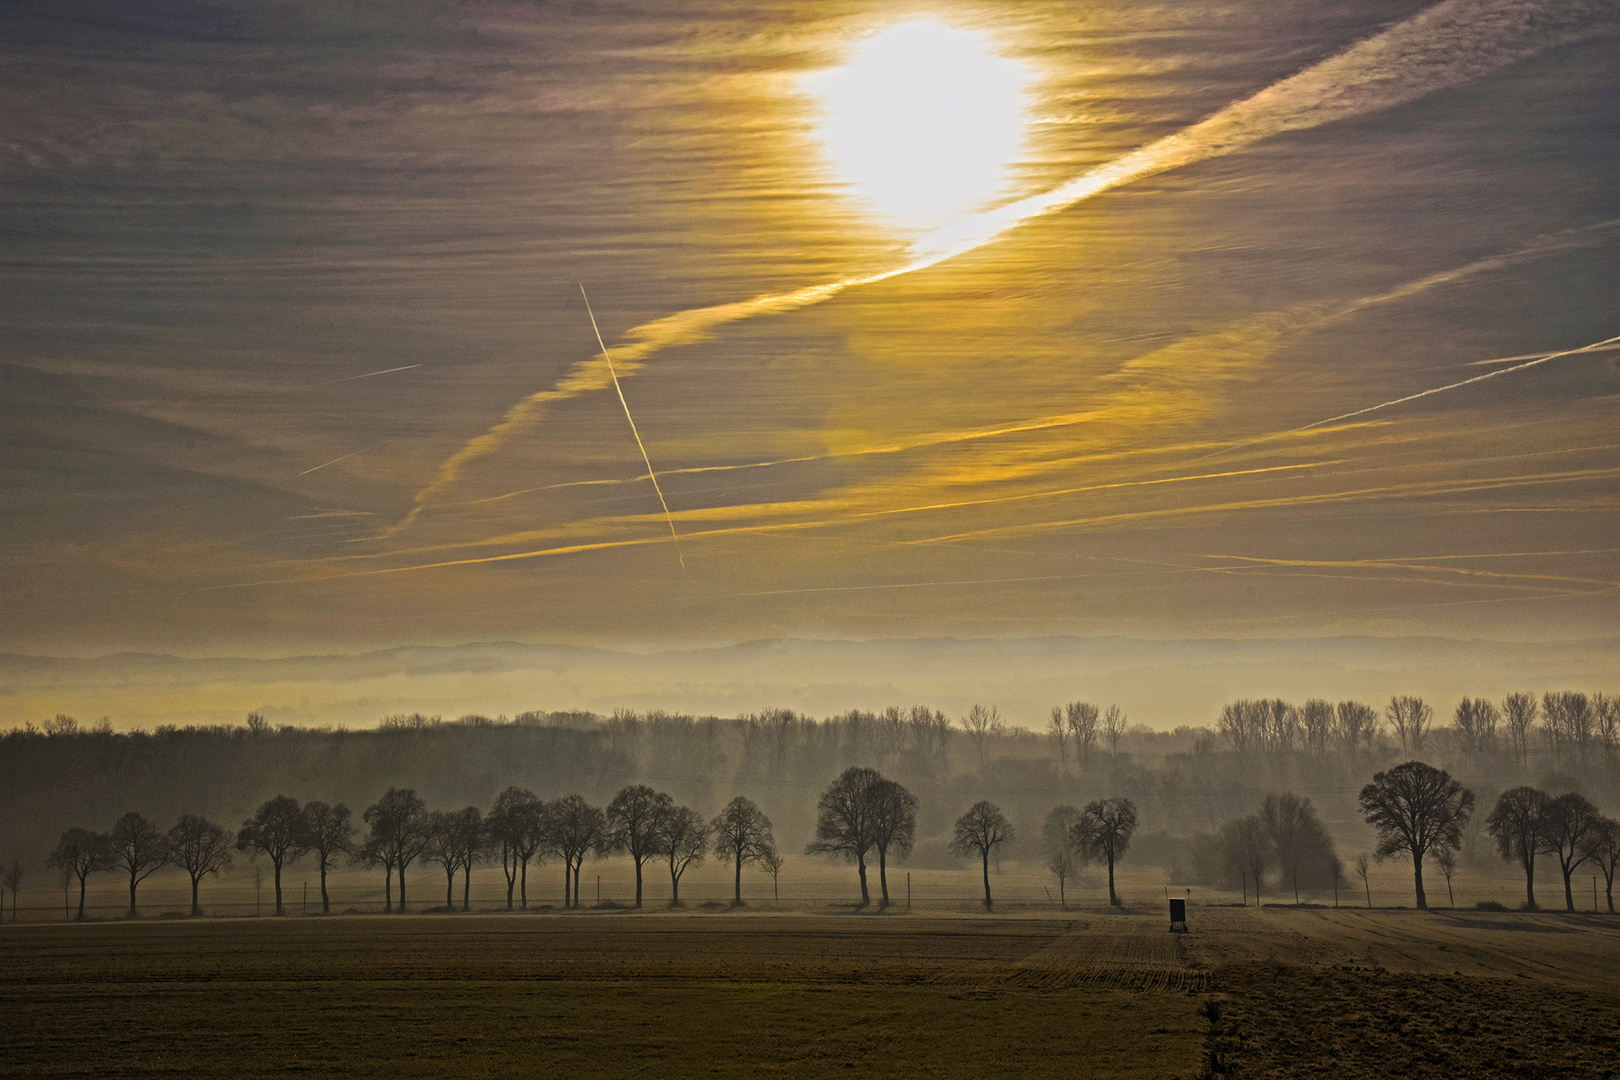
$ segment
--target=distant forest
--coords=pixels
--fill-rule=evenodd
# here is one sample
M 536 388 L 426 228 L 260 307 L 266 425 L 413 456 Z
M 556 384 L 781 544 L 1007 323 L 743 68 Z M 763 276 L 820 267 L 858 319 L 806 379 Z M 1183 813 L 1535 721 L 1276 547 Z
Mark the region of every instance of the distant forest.
M 644 783 L 707 815 L 743 794 L 769 815 L 782 850 L 799 851 L 815 835 L 818 797 L 844 768 L 866 765 L 903 784 L 917 799 L 914 866 L 961 866 L 947 851 L 953 821 L 979 799 L 997 803 L 1015 828 L 1018 839 L 999 854 L 1012 858 L 1043 858 L 1042 827 L 1054 807 L 1108 798 L 1130 799 L 1140 823 L 1127 858 L 1166 867 L 1177 882 L 1238 885 L 1231 867 L 1212 864 L 1210 840 L 1223 824 L 1257 813 L 1268 794 L 1293 793 L 1313 799 L 1322 821 L 1344 855 L 1373 846 L 1356 795 L 1374 772 L 1414 757 L 1445 769 L 1474 792 L 1478 809 L 1462 831 L 1461 858 L 1499 858 L 1489 836 L 1481 843 L 1486 813 L 1501 792 L 1523 785 L 1586 793 L 1611 814 L 1620 773 L 1620 700 L 1602 693 L 1515 694 L 1500 702 L 1464 698 L 1445 717 L 1417 698 L 1396 696 L 1378 708 L 1361 702 L 1246 700 L 1225 705 L 1212 725 L 1157 732 L 1130 724 L 1120 710 L 1080 701 L 1054 707 L 1045 732 L 1006 727 L 993 708 L 977 707 L 955 720 L 922 705 L 816 719 L 779 709 L 728 719 L 663 713 L 525 713 L 516 717 L 389 715 L 373 729 L 275 727 L 256 714 L 242 724 L 118 733 L 63 716 L 0 735 L 0 857 L 41 867 L 65 828 L 104 830 L 130 810 L 165 828 L 183 814 L 198 814 L 233 830 L 272 796 L 347 804 L 357 814 L 391 788 L 413 788 L 429 809 L 489 808 L 500 791 L 514 784 L 547 799 L 576 794 L 600 806 L 627 784 Z

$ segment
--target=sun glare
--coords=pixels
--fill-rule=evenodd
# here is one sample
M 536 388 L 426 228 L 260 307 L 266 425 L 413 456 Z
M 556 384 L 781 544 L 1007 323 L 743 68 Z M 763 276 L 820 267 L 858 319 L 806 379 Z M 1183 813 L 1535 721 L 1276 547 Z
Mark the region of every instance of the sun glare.
M 1025 139 L 1027 68 L 997 54 L 983 35 L 928 19 L 898 24 L 862 42 L 847 65 L 807 76 L 803 87 L 818 100 L 822 117 L 817 129 L 837 178 L 876 213 L 901 229 L 934 229 L 1004 193 Z

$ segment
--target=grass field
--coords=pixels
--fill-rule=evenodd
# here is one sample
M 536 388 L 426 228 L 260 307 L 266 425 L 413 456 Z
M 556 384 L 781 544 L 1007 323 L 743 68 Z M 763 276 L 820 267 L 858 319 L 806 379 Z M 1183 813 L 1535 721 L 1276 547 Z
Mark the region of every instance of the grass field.
M 1605 916 L 1192 907 L 1192 934 L 1170 935 L 1159 909 L 999 915 L 668 912 L 141 921 L 7 926 L 0 933 L 1 1076 L 569 1076 L 681 1076 L 1194 1077 L 1212 1068 L 1242 1077 L 1620 1076 L 1620 923 Z

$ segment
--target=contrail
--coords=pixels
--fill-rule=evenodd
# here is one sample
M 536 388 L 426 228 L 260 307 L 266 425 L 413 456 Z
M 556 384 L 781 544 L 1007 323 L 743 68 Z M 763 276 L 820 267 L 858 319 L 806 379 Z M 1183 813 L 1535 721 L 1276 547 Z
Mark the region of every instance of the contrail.
M 379 442 L 344 455 L 298 473 L 296 477 L 302 477 L 358 455 L 383 444 Z
M 827 301 L 847 290 L 920 271 L 986 245 L 1018 227 L 1135 180 L 1235 152 L 1268 137 L 1399 106 L 1478 77 L 1579 36 L 1597 15 L 1612 14 L 1614 4 L 1601 0 L 1446 0 L 1312 67 L 1219 110 L 1205 120 L 1098 167 L 1057 188 L 961 220 L 925 236 L 912 246 L 910 261 L 888 270 L 728 304 L 679 312 L 629 330 L 630 344 L 619 347 L 623 374 L 632 376 L 647 358 L 664 349 L 703 341 L 719 326 L 749 318 L 792 311 Z M 546 405 L 617 384 L 618 376 L 593 358 L 579 362 L 553 388 L 535 393 L 511 406 L 496 425 L 463 445 L 439 466 L 433 479 L 416 493 L 412 509 L 389 533 L 408 528 L 436 495 L 454 483 L 469 463 L 490 454 L 537 419 Z
M 351 381 L 420 368 L 424 364 L 419 363 L 397 367 L 305 385 L 287 388 L 282 392 L 292 392 L 328 386 L 347 381 Z
M 1608 349 L 1620 344 L 1620 335 L 1605 340 L 1577 348 L 1546 354 L 1527 362 L 1489 372 L 1447 385 L 1433 388 L 1305 425 L 1288 433 L 1303 431 L 1355 417 L 1508 374 L 1520 371 L 1564 357 Z
M 611 356 L 603 340 L 584 287 L 580 282 L 580 290 L 586 306 L 588 315 L 617 393 L 633 435 L 646 465 L 649 476 L 656 492 L 668 524 L 680 566 L 685 571 L 684 559 L 680 551 L 679 540 L 671 514 L 646 450 L 637 430 L 613 367 Z

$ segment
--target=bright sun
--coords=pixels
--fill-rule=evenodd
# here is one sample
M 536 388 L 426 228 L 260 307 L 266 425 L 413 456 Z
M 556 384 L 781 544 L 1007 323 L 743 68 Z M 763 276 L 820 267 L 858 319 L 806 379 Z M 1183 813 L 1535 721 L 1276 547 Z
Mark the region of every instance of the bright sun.
M 822 111 L 818 131 L 838 178 L 891 224 L 907 229 L 932 229 L 980 206 L 1005 191 L 1013 164 L 1022 152 L 1027 122 L 1025 91 L 1030 78 L 1025 66 L 996 54 L 982 35 L 928 19 L 899 24 L 862 42 L 847 65 L 809 75 L 802 84 L 819 102 Z

